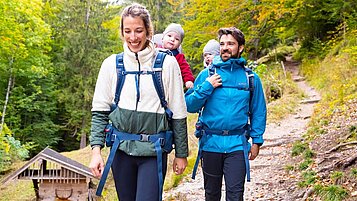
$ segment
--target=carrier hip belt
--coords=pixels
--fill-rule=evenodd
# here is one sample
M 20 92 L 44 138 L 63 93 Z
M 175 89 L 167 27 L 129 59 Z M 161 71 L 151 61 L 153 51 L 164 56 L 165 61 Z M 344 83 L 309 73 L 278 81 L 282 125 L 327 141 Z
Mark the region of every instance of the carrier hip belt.
M 112 163 L 121 140 L 131 140 L 144 141 L 151 142 L 155 144 L 155 149 L 157 157 L 158 174 L 159 184 L 159 197 L 160 201 L 162 200 L 163 183 L 162 160 L 162 150 L 161 146 L 164 144 L 165 140 L 165 133 L 167 132 L 162 132 L 155 134 L 145 135 L 147 134 L 132 134 L 118 131 L 116 128 L 113 128 L 113 131 L 111 136 L 114 141 L 109 154 L 108 159 L 106 164 L 97 189 L 96 194 L 97 196 L 101 196 L 103 189 L 105 183 Z
M 248 142 L 246 137 L 249 136 L 249 129 L 245 128 L 240 129 L 236 130 L 215 130 L 209 129 L 205 126 L 204 125 L 201 131 L 202 132 L 202 136 L 199 141 L 198 148 L 198 153 L 193 170 L 192 177 L 192 179 L 195 179 L 199 161 L 200 160 L 202 156 L 202 152 L 203 144 L 201 140 L 204 135 L 220 135 L 224 136 L 233 135 L 240 135 L 242 143 L 243 143 L 243 149 L 245 164 L 246 167 L 247 181 L 250 182 L 250 167 L 249 160 L 248 156 L 249 150 Z

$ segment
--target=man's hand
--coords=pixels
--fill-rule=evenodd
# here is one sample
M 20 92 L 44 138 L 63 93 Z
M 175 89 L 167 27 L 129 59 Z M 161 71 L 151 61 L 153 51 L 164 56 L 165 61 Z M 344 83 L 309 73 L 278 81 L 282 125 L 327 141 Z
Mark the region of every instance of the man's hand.
M 258 156 L 260 148 L 257 144 L 252 144 L 251 149 L 249 153 L 249 160 L 253 160 Z
M 89 165 L 89 167 L 92 173 L 95 177 L 100 178 L 102 175 L 104 168 L 104 163 L 102 158 L 101 153 L 100 147 L 94 147 L 92 151 L 92 156 L 91 161 Z
M 214 88 L 216 88 L 222 85 L 222 81 L 220 75 L 216 73 L 215 74 L 211 76 L 208 78 L 207 79 L 211 84 Z
M 173 170 L 175 173 L 175 174 L 179 175 L 183 173 L 188 163 L 187 160 L 187 158 L 176 158 L 176 156 L 173 162 Z

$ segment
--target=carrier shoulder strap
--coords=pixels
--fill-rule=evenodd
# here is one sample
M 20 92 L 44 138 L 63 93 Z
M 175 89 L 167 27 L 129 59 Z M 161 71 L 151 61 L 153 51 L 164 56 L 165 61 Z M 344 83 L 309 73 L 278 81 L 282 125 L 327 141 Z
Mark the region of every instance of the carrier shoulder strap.
M 250 110 L 249 114 L 251 117 L 251 111 L 252 101 L 254 90 L 254 75 L 253 71 L 249 68 L 244 66 L 247 77 L 249 86 L 249 89 L 248 89 L 250 93 L 249 104 L 249 112 Z
M 167 54 L 171 54 L 170 52 L 164 51 L 158 51 L 156 55 L 155 60 L 153 66 L 153 72 L 146 72 L 151 74 L 155 88 L 160 100 L 160 102 L 170 120 L 171 119 L 173 114 L 171 110 L 168 108 L 168 104 L 165 98 L 164 85 L 163 87 L 162 77 L 162 73 L 163 63 L 165 58 Z M 123 58 L 125 54 L 121 53 L 116 55 L 116 62 L 117 80 L 117 84 L 114 102 L 115 102 L 115 106 L 113 107 L 116 107 L 120 99 L 120 95 L 124 84 L 126 75 L 127 73 L 125 69 Z
M 251 106 L 252 99 L 254 90 L 254 75 L 253 71 L 249 68 L 248 67 L 244 67 L 244 68 L 248 82 L 248 86 L 249 84 L 247 91 L 248 89 L 250 93 L 250 97 L 249 104 Z M 209 77 L 215 74 L 216 72 L 216 67 L 212 64 L 208 66 L 208 71 L 209 75 L 208 75 Z
M 120 97 L 121 91 L 125 81 L 125 75 L 124 77 L 125 70 L 124 66 L 123 57 L 124 53 L 123 52 L 121 53 L 116 55 L 116 64 L 117 80 L 117 84 L 115 96 L 114 103 L 115 101 L 115 105 L 117 105 L 120 99 Z
M 155 88 L 159 97 L 162 107 L 164 107 L 166 113 L 169 119 L 170 121 L 171 119 L 173 114 L 171 110 L 168 108 L 168 104 L 165 98 L 165 94 L 164 89 L 162 78 L 162 69 L 164 60 L 168 52 L 158 51 L 155 59 L 154 66 L 153 64 L 154 71 L 152 74 L 152 76 Z

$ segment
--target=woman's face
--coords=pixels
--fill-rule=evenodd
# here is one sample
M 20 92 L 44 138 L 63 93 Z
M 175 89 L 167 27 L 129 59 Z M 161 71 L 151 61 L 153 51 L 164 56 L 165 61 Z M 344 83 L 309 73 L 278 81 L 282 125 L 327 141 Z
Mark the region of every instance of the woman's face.
M 123 37 L 129 48 L 132 52 L 136 53 L 142 50 L 146 47 L 147 41 L 147 31 L 144 24 L 143 20 L 139 17 L 134 17 L 128 16 L 123 19 Z

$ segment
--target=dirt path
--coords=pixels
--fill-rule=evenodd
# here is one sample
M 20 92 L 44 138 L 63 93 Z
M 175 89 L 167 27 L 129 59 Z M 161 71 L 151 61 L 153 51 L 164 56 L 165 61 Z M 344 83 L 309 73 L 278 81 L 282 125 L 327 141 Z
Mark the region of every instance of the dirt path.
M 251 161 L 251 182 L 246 182 L 245 191 L 245 200 L 250 201 L 289 201 L 296 200 L 296 194 L 300 193 L 296 186 L 297 179 L 286 171 L 286 166 L 291 164 L 291 147 L 293 142 L 300 139 L 302 134 L 306 132 L 306 127 L 313 112 L 313 105 L 320 99 L 319 95 L 315 90 L 308 86 L 302 78 L 298 76 L 298 64 L 289 60 L 284 63 L 287 71 L 291 72 L 294 79 L 306 95 L 306 99 L 301 102 L 295 112 L 277 124 L 268 124 L 264 136 L 265 142 L 261 149 L 259 156 L 253 161 Z M 177 187 L 169 191 L 164 193 L 165 200 L 196 201 L 204 201 L 204 194 L 202 173 L 200 167 L 195 180 L 193 180 L 189 177 L 185 178 L 183 182 Z M 222 200 L 225 200 L 224 185 L 222 190 Z

